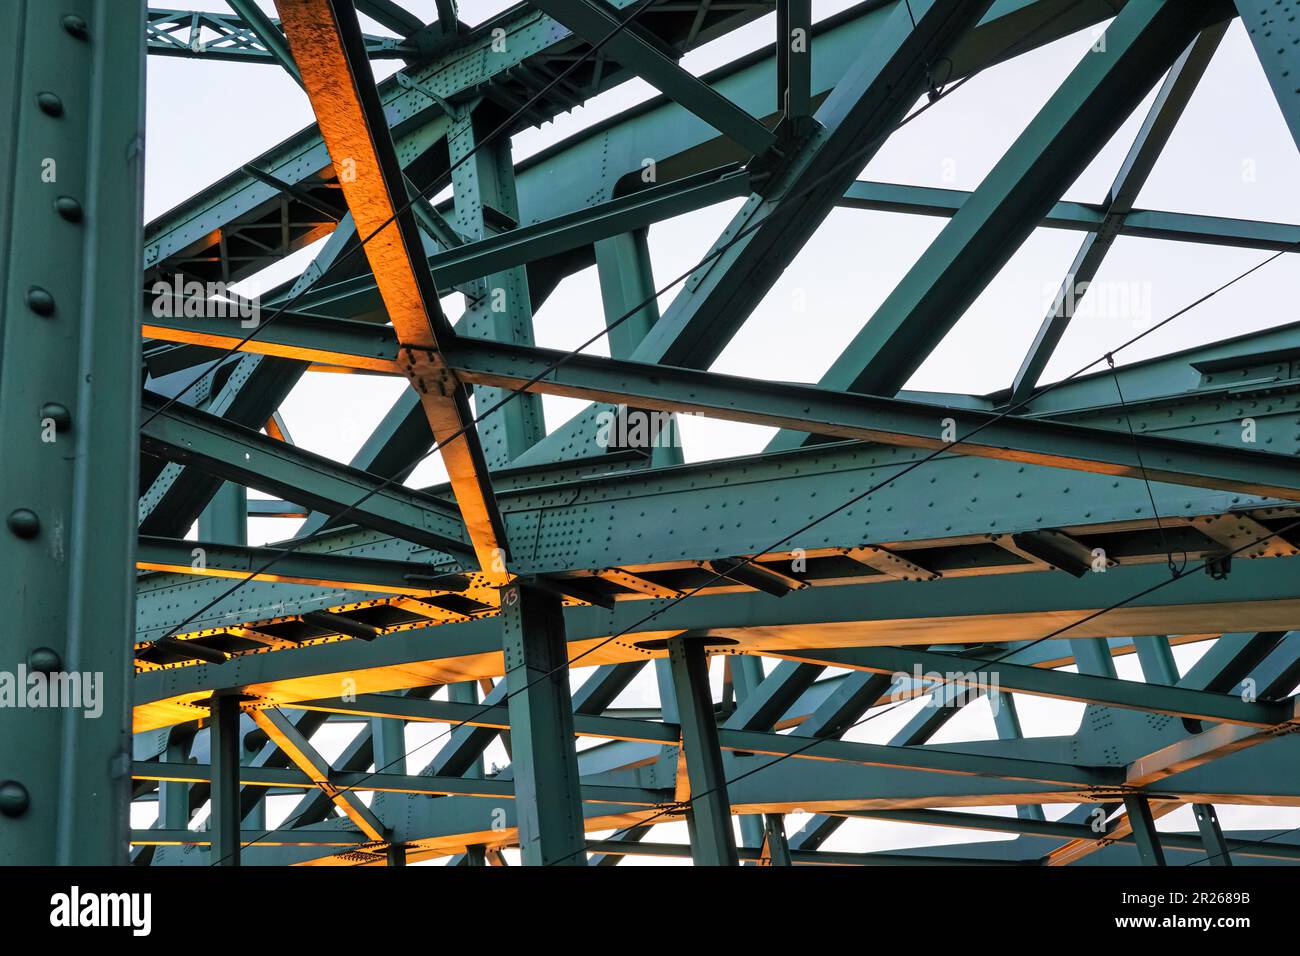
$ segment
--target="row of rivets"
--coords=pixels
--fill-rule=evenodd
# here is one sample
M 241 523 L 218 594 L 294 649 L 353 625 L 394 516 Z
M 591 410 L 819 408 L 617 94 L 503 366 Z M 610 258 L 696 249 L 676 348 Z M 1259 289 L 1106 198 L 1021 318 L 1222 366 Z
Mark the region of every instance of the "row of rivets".
M 40 518 L 29 508 L 19 508 L 10 513 L 7 524 L 12 533 L 23 539 L 34 539 L 40 532 Z M 26 292 L 26 304 L 33 313 L 44 318 L 51 318 L 55 312 L 55 298 L 46 288 L 31 285 Z M 54 401 L 43 404 L 40 413 L 41 419 L 52 419 L 57 431 L 67 431 L 71 426 L 71 415 L 66 406 Z M 55 210 L 60 217 L 72 223 L 79 223 L 85 218 L 81 204 L 70 196 L 59 196 L 54 203 Z M 48 116 L 58 119 L 64 115 L 63 101 L 56 93 L 42 90 L 36 97 L 38 108 Z M 75 38 L 84 41 L 88 39 L 89 33 L 85 19 L 75 15 L 65 15 L 61 21 L 65 31 Z M 35 653 L 47 652 L 57 661 L 58 655 L 47 648 Z
M 0 815 L 12 818 L 24 815 L 30 807 L 30 793 L 23 784 L 15 780 L 0 781 Z M 7 523 L 12 533 L 21 538 L 30 539 L 39 535 L 40 521 L 34 511 L 20 507 L 9 515 Z M 31 286 L 26 293 L 26 304 L 33 313 L 44 318 L 52 317 L 55 311 L 55 299 L 49 291 L 38 286 Z M 62 666 L 61 656 L 52 648 L 42 647 L 34 650 L 28 656 L 28 665 L 35 671 L 49 674 Z M 41 408 L 41 417 L 53 419 L 57 430 L 66 430 L 71 425 L 71 417 L 66 406 L 51 402 Z M 64 116 L 62 99 L 50 91 L 37 94 L 37 107 L 46 115 L 56 118 Z M 75 199 L 64 196 L 55 201 L 56 212 L 67 221 L 77 223 L 83 219 L 82 207 Z M 70 13 L 62 17 L 61 24 L 68 34 L 81 41 L 88 40 L 89 32 L 85 19 Z

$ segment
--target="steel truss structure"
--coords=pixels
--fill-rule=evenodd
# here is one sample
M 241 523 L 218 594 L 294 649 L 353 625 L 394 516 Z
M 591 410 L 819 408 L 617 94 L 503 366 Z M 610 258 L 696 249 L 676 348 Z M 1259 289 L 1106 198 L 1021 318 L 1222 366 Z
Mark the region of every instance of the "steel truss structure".
M 696 864 L 1244 864 L 1300 861 L 1300 836 L 1221 827 L 1216 805 L 1299 807 L 1300 534 L 1300 323 L 1041 385 L 1072 309 L 1120 234 L 1286 254 L 1300 249 L 1300 226 L 1136 208 L 1134 201 L 1230 23 L 1242 19 L 1293 136 L 1300 144 L 1300 2 L 1278 0 L 872 0 L 813 24 L 808 0 L 531 0 L 472 27 L 444 0 L 430 24 L 392 0 L 275 0 L 277 19 L 245 0 L 225 14 L 150 9 L 122 0 L 16 1 L 0 5 L 6 71 L 0 264 L 5 289 L 0 378 L 6 669 L 104 675 L 101 719 L 56 707 L 0 709 L 0 861 L 209 865 L 503 863 L 510 847 L 529 865 L 614 865 L 630 856 L 691 857 Z M 816 385 L 782 384 L 707 370 L 835 207 L 943 218 L 938 235 Z M 309 96 L 317 121 L 142 228 L 143 53 L 240 61 L 287 71 Z M 981 70 L 1098 24 L 1106 30 L 973 192 L 863 181 L 859 173 L 901 123 Z M 1036 227 L 1078 231 L 1079 253 L 1011 387 L 986 396 L 908 393 L 902 387 Z M 307 371 L 404 377 L 411 385 L 347 465 L 298 448 L 277 409 Z M 565 276 L 596 265 L 612 358 L 536 347 L 531 318 Z M 674 216 L 740 197 L 744 205 L 660 314 L 646 231 Z M 183 283 L 237 282 L 324 238 L 302 277 L 262 298 L 259 324 L 195 309 Z M 637 76 L 661 95 L 515 163 L 509 139 Z M 687 465 L 670 436 L 679 412 L 780 428 L 764 453 Z M 1062 202 L 1064 191 L 1154 88 L 1159 90 L 1104 203 Z M 823 846 L 851 818 L 952 829 L 947 845 L 851 852 Z M 699 78 L 679 66 L 682 54 L 776 10 L 774 45 Z M 1075 733 L 1042 737 L 1020 724 L 1023 694 L 1087 704 Z M 965 705 L 988 698 L 997 739 L 927 743 Z M 248 516 L 307 518 L 296 537 L 265 548 L 248 546 Z M 852 739 L 860 723 L 904 705 L 910 716 L 886 744 Z M 547 434 L 540 395 L 584 398 L 590 408 Z M 425 455 L 442 455 L 450 482 L 417 491 L 403 481 Z M 619 697 L 642 672 L 658 684 L 658 705 L 629 709 Z M 601 429 L 649 416 L 660 432 L 609 443 Z M 1191 804 L 1198 833 L 1157 832 L 1156 819 Z M 355 736 L 331 761 L 315 735 L 343 723 Z M 445 728 L 422 753 L 405 736 L 418 722 Z M 284 822 L 268 827 L 267 800 L 297 797 Z M 667 842 L 655 826 L 685 820 L 690 844 Z M 1173 648 L 1202 642 L 1209 648 L 1181 672 Z M 500 739 L 512 763 L 486 770 L 483 751 Z M 401 59 L 398 73 L 375 84 L 370 59 Z M 1136 654 L 1142 680 L 1117 678 L 1116 659 Z M 468 305 L 453 322 L 439 297 L 454 289 Z M 30 183 L 47 157 L 58 162 L 58 180 Z M 360 12 L 394 36 L 363 33 Z

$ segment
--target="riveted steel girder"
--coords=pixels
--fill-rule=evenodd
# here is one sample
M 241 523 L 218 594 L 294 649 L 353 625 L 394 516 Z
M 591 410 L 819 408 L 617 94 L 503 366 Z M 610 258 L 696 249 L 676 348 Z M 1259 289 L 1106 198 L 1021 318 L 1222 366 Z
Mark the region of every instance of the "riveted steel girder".
M 133 608 L 134 498 L 137 490 L 136 401 L 140 364 L 138 343 L 124 343 L 113 318 L 135 309 L 138 299 L 143 181 L 143 3 L 96 0 L 64 4 L 18 0 L 0 6 L 0 123 L 6 139 L 0 155 L 0 452 L 0 561 L 6 584 L 6 625 L 0 639 L 4 733 L 0 737 L 0 864 L 122 864 L 127 859 L 130 664 L 116 638 L 129 632 Z

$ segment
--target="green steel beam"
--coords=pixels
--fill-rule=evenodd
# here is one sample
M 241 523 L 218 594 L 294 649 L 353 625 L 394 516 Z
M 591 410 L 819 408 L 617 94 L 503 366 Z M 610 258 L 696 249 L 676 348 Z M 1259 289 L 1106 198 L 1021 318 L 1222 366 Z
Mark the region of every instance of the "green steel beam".
M 335 829 L 264 830 L 260 832 L 244 832 L 249 845 L 257 847 L 301 846 L 320 847 L 353 847 L 373 842 L 360 832 Z M 153 829 L 132 829 L 130 836 L 131 844 L 138 846 L 158 845 L 163 846 L 174 845 L 207 847 L 213 844 L 213 835 L 205 831 L 182 828 L 157 828 Z
M 239 16 L 208 11 L 161 9 L 149 8 L 145 24 L 147 54 L 153 55 L 284 66 L 288 68 L 273 45 L 275 37 L 268 43 L 266 37 L 241 10 Z M 367 51 L 372 59 L 409 59 L 419 52 L 414 45 L 388 37 L 368 35 L 366 39 Z M 266 18 L 277 31 L 279 22 Z M 205 36 L 205 31 L 216 36 Z
M 1033 480 L 1060 498 L 1059 503 L 1027 500 L 1030 488 L 1014 465 L 1003 473 L 983 465 L 973 471 L 1004 483 L 999 494 L 977 494 L 978 515 L 960 514 L 972 495 L 946 495 L 947 482 L 969 478 L 966 472 L 932 474 L 939 486 L 923 516 L 904 506 L 906 493 L 885 487 L 875 497 L 866 527 L 852 508 L 782 545 L 781 549 L 820 549 L 837 542 L 894 541 L 907 548 L 938 548 L 935 568 L 959 574 L 921 585 L 900 581 L 899 596 L 923 585 L 936 604 L 910 607 L 893 599 L 893 580 L 844 559 L 832 586 L 802 589 L 782 598 L 783 606 L 814 606 L 819 599 L 878 636 L 891 615 L 924 623 L 953 642 L 962 600 L 995 615 L 1045 611 L 1094 610 L 1126 596 L 1119 588 L 1130 575 L 1145 578 L 1141 588 L 1161 581 L 1152 564 L 1165 565 L 1165 550 L 1152 520 L 1133 517 L 1140 486 L 1116 495 L 1117 483 L 1106 480 L 1094 490 L 1081 474 L 1047 470 Z M 859 450 L 841 447 L 836 454 L 777 459 L 769 464 L 784 479 L 761 481 L 762 472 L 754 462 L 682 468 L 676 472 L 581 485 L 559 493 L 567 502 L 580 486 L 584 494 L 566 509 L 548 503 L 554 511 L 544 522 L 580 521 L 596 507 L 609 514 L 614 559 L 626 567 L 649 561 L 664 569 L 773 546 L 768 510 L 813 491 L 838 501 L 890 477 L 894 469 L 877 471 Z M 1190 634 L 1250 625 L 1261 630 L 1294 627 L 1292 596 L 1283 587 L 1287 558 L 1237 563 L 1230 580 L 1195 588 L 1183 580 L 1169 585 L 1138 600 L 1139 605 L 1162 608 L 1172 630 Z M 1057 528 L 1102 543 L 1122 565 L 1081 579 L 1038 572 L 1033 588 L 993 589 L 1002 599 L 990 602 L 976 597 L 991 574 L 1024 573 L 1034 567 L 987 537 L 1015 533 L 1024 526 Z M 367 600 L 364 593 L 252 582 L 241 589 L 239 605 L 198 614 L 193 627 L 214 627 Z M 228 585 L 163 573 L 140 580 L 139 640 L 147 640 L 194 613 Z M 320 549 L 402 560 L 409 549 L 401 540 L 354 529 L 333 534 L 318 542 Z M 593 553 L 540 551 L 532 566 L 553 574 L 608 561 L 592 543 Z M 1197 560 L 1223 550 L 1190 522 L 1167 529 L 1167 538 Z M 1085 625 L 1088 636 L 1127 635 L 1148 628 L 1126 607 Z M 1229 498 L 1219 501 L 1161 494 L 1170 514 L 1213 514 L 1234 507 Z M 740 486 L 754 506 L 722 530 L 709 526 L 710 513 L 731 497 Z M 657 497 L 668 514 L 676 507 L 677 523 L 669 528 L 644 517 L 646 495 Z M 840 592 L 872 594 L 858 616 L 839 606 Z M 1008 618 L 1012 638 L 1039 636 L 1029 621 Z M 516 533 L 535 537 L 535 512 L 523 511 Z M 542 488 L 518 498 L 520 509 L 558 493 Z M 638 600 L 620 600 L 615 608 L 633 615 L 647 606 Z M 970 621 L 969 632 L 988 635 L 993 620 Z M 1086 526 L 1071 527 L 1081 508 L 1095 508 Z M 986 509 L 1002 507 L 1003 500 L 1010 503 L 1003 518 L 988 522 Z M 665 613 L 689 620 L 688 605 Z M 694 481 L 694 493 L 687 495 L 677 489 Z M 838 561 L 843 545 L 827 555 Z M 1288 520 L 1284 511 L 1270 523 Z
M 141 429 L 141 449 L 171 461 L 197 464 L 211 474 L 330 513 L 339 513 L 352 507 L 347 519 L 462 558 L 472 554 L 459 517 L 447 503 L 394 484 L 383 487 L 383 482 L 367 474 L 178 403 L 164 411 L 161 397 L 146 392 L 142 404 L 146 416 L 161 412 Z
M 597 0 L 529 0 L 536 6 L 594 46 L 601 45 L 602 52 L 635 72 L 649 83 L 754 155 L 761 155 L 774 143 L 774 137 L 760 122 L 677 64 L 674 56 L 668 55 L 656 38 L 637 23 L 628 23 L 619 13 Z
M 343 714 L 396 718 L 410 721 L 455 723 L 498 730 L 509 730 L 513 722 L 509 705 L 497 703 L 506 698 L 506 693 L 493 692 L 483 704 L 395 697 L 375 694 L 357 694 L 350 700 L 334 698 L 297 702 L 293 707 Z M 663 743 L 675 743 L 679 737 L 672 730 L 654 722 L 575 711 L 571 718 L 573 733 L 584 736 Z
M 184 398 L 192 400 L 208 414 L 255 431 L 260 430 L 290 392 L 305 369 L 302 363 L 258 355 L 246 355 L 227 363 L 210 374 L 203 373 L 203 380 Z M 145 456 L 141 463 L 142 472 L 152 463 L 160 469 L 149 478 L 148 489 L 141 494 L 139 506 L 140 530 L 147 534 L 178 537 L 186 534 L 221 488 L 221 479 L 201 468 L 191 468 Z M 168 386 L 167 392 L 173 395 L 192 381 L 193 373 L 183 372 L 160 381 L 146 382 L 146 388 Z M 218 372 L 225 377 L 215 395 L 211 388 L 218 379 Z
M 1014 695 L 1000 691 L 988 695 L 993 713 L 994 723 L 1000 740 L 1017 740 L 1025 738 L 1023 732 Z M 1041 807 L 1033 805 L 1025 805 L 1016 807 L 1018 818 L 1043 821 L 1045 817 Z
M 1134 209 L 1114 225 L 1119 235 L 1274 251 L 1294 251 L 1300 240 L 1300 225 L 1239 219 L 1157 210 Z M 974 193 L 959 190 L 859 180 L 852 184 L 837 203 L 840 207 L 949 218 L 956 214 Z M 1098 232 L 1106 220 L 1103 207 L 1076 202 L 1058 201 L 1037 225 L 1043 228 Z
M 216 865 L 238 867 L 241 861 L 241 826 L 240 797 L 242 736 L 240 722 L 240 694 L 232 692 L 214 692 L 209 699 L 211 752 L 209 774 L 211 805 L 209 822 Z
M 1229 845 L 1220 826 L 1215 808 L 1208 804 L 1195 804 L 1193 809 L 1205 854 L 1210 865 L 1224 867 L 1233 865 Z M 1167 841 L 1167 837 L 1160 838 Z
M 249 354 L 238 362 L 216 396 L 210 399 L 205 410 L 254 429 L 262 428 L 299 380 L 307 366 L 282 353 L 277 358 Z M 178 536 L 186 534 L 206 502 L 217 492 L 216 480 L 198 470 L 167 464 L 152 482 L 141 503 L 141 531 L 152 534 Z M 354 246 L 358 238 L 350 213 L 342 219 L 304 272 L 293 284 L 293 291 L 300 291 Z M 191 331 L 204 332 L 201 322 L 190 325 Z M 155 318 L 151 307 L 145 318 Z M 183 314 L 184 309 L 172 309 L 173 314 Z M 240 340 L 249 334 L 246 330 L 239 333 Z
M 460 340 L 449 351 L 447 361 L 462 380 L 507 388 L 527 386 L 530 390 L 644 408 L 702 414 L 720 419 L 812 431 L 818 434 L 1120 476 L 1224 489 L 1248 494 L 1295 499 L 1300 497 L 1300 471 L 1292 457 L 1143 435 L 1139 449 L 1127 433 L 1031 419 L 999 417 L 986 413 L 842 392 L 826 387 L 792 385 L 580 355 L 570 357 L 558 351 Z
M 393 0 L 355 0 L 356 9 L 401 36 L 406 37 L 424 28 L 423 21 L 404 7 Z
M 741 698 L 738 691 L 738 705 L 735 711 L 723 724 L 723 728 L 747 731 L 771 729 L 807 689 L 825 670 L 823 666 L 804 664 L 799 662 L 781 661 L 772 672 Z M 741 661 L 758 660 L 751 658 L 740 658 Z
M 777 814 L 764 814 L 763 819 L 763 844 L 760 858 L 767 861 L 767 865 L 778 866 L 788 866 L 793 865 L 791 852 L 786 835 L 782 816 Z
M 459 25 L 456 0 L 435 0 L 435 5 L 438 25 L 443 33 L 453 34 L 457 32 Z
M 999 688 L 1023 693 L 1260 728 L 1284 728 L 1297 720 L 1299 698 L 1282 701 L 1247 701 L 1231 695 L 1067 672 L 987 660 L 939 654 L 915 648 L 862 648 L 783 650 L 775 653 L 792 660 L 804 660 L 884 674 L 910 673 L 917 666 L 922 672 L 958 675 L 952 681 L 965 687 L 981 687 L 996 680 Z
M 136 553 L 136 569 L 228 578 L 289 582 L 328 588 L 336 588 L 408 595 L 419 594 L 442 594 L 463 591 L 469 582 L 463 574 L 444 571 L 429 563 L 347 557 L 298 549 L 284 557 L 278 548 L 229 545 L 200 540 L 186 540 L 141 536 Z M 271 567 L 261 571 L 273 558 L 277 559 Z
M 673 637 L 668 640 L 668 652 L 681 732 L 681 745 L 687 778 L 689 807 L 687 814 L 691 855 L 696 866 L 736 866 L 738 861 L 736 844 L 727 792 L 727 777 L 721 754 L 708 671 L 708 660 L 704 640 Z
M 1142 796 L 1124 796 L 1124 803 L 1142 864 L 1150 866 L 1166 866 L 1165 859 L 1148 799 Z
M 1163 635 L 1154 635 L 1146 637 L 1135 637 L 1133 641 L 1144 678 L 1147 682 L 1173 685 L 1179 683 L 1179 673 L 1168 638 Z
M 777 109 L 781 111 L 785 120 L 799 121 L 811 114 L 811 42 L 811 0 L 777 0 Z
M 525 866 L 585 866 L 587 861 L 568 675 L 565 623 L 559 596 L 519 581 L 502 588 L 500 619 L 517 796 L 520 853 Z
M 1224 22 L 1210 27 L 1201 33 L 1180 56 L 1165 78 L 1134 142 L 1124 160 L 1107 196 L 1104 219 L 1096 232 L 1089 233 L 1074 259 L 1052 308 L 1044 319 L 1013 381 L 1010 401 L 1017 403 L 1028 397 L 1036 387 L 1040 377 L 1065 331 L 1077 305 L 1094 279 L 1142 188 L 1166 145 L 1227 29 L 1228 23 Z
M 1082 787 L 1112 787 L 1122 785 L 1123 775 L 1119 768 L 1074 766 L 1069 764 L 1004 757 L 988 757 L 908 744 L 904 745 L 882 745 L 822 738 L 814 742 L 795 734 L 772 734 L 728 729 L 724 727 L 717 731 L 718 746 L 729 751 L 790 757 L 814 761 L 839 761 L 865 765 L 1036 781 Z M 939 712 L 948 710 L 945 719 L 958 709 L 950 703 L 932 708 Z M 914 735 L 928 737 L 934 728 L 925 727 L 926 733 Z
M 129 782 L 119 771 L 128 745 L 131 667 L 122 638 L 130 633 L 133 614 L 134 499 L 137 492 L 136 393 L 140 379 L 139 344 L 123 342 L 115 318 L 138 305 L 143 183 L 144 3 L 88 0 L 58 4 L 17 0 L 0 5 L 0 127 L 8 131 L 0 157 L 0 291 L 0 563 L 6 579 L 6 627 L 0 639 L 0 668 L 9 680 L 0 739 L 0 865 L 111 865 L 127 863 Z M 45 706 L 15 706 L 9 694 L 28 695 L 43 680 Z
M 319 770 L 314 766 L 309 770 L 301 767 L 243 768 L 238 775 L 244 787 L 270 787 L 307 790 L 320 789 L 329 797 L 340 799 L 355 799 L 355 794 L 365 793 L 410 795 L 419 797 L 450 796 L 497 799 L 516 799 L 517 782 L 508 779 L 463 777 L 443 775 L 415 775 L 369 770 Z M 581 800 L 590 803 L 616 803 L 626 807 L 647 807 L 657 805 L 669 795 L 667 791 L 635 786 L 607 785 L 592 783 L 581 786 Z M 153 761 L 135 761 L 130 774 L 134 779 L 143 780 L 194 782 L 207 779 L 213 772 L 211 767 L 189 762 L 177 764 Z
M 241 18 L 274 59 L 301 88 L 302 79 L 287 42 L 278 25 L 265 15 L 253 0 L 225 0 Z

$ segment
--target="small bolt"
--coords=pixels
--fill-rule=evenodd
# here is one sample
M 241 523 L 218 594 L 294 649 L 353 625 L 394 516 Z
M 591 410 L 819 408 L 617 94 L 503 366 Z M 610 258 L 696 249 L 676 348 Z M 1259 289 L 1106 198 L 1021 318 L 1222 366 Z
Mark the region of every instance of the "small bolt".
M 67 32 L 75 38 L 83 41 L 88 39 L 89 35 L 88 27 L 85 20 L 81 17 L 73 14 L 63 16 L 61 22 L 64 28 Z
M 62 665 L 61 656 L 53 649 L 46 647 L 41 647 L 33 650 L 29 653 L 27 662 L 29 668 L 33 671 L 45 674 L 50 674 L 60 670 Z
M 40 416 L 41 420 L 52 419 L 57 432 L 67 432 L 71 427 L 71 415 L 66 406 L 55 402 L 47 402 L 40 408 Z
M 56 200 L 54 205 L 57 213 L 68 222 L 79 223 L 83 220 L 83 212 L 81 204 L 71 197 L 61 196 Z
M 52 316 L 55 310 L 55 301 L 52 295 L 45 289 L 38 286 L 33 286 L 28 289 L 26 296 L 26 302 L 31 311 L 43 317 Z
M 9 515 L 8 522 L 11 531 L 20 538 L 29 539 L 34 538 L 40 531 L 40 522 L 38 516 L 29 509 L 22 508 L 14 511 Z
M 62 101 L 57 95 L 51 92 L 39 92 L 36 98 L 37 103 L 42 112 L 52 117 L 61 117 L 64 112 Z
M 8 780 L 0 782 L 0 814 L 9 817 L 17 817 L 23 815 L 27 810 L 30 804 L 30 797 L 26 787 L 17 781 Z

